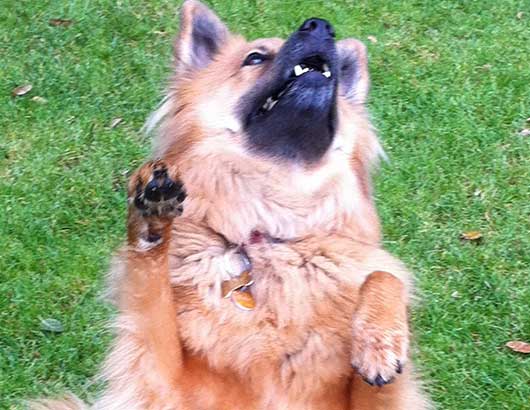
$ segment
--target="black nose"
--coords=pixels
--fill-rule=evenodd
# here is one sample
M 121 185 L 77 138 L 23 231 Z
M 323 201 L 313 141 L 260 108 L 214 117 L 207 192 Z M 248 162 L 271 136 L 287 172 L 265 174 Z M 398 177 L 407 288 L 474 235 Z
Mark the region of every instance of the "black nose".
M 303 23 L 299 29 L 299 31 L 303 32 L 307 32 L 320 37 L 325 38 L 331 37 L 334 38 L 335 36 L 335 32 L 332 25 L 327 21 L 323 19 L 317 18 L 310 18 Z

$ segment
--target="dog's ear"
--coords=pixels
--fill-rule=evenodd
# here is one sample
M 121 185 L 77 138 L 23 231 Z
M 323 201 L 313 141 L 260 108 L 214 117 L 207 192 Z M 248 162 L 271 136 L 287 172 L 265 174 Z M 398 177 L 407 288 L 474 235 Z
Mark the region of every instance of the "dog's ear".
M 346 39 L 338 42 L 337 47 L 339 59 L 339 67 L 340 71 L 339 78 L 339 90 L 349 101 L 355 104 L 364 104 L 367 98 L 370 84 L 368 66 L 368 60 L 366 47 L 361 41 L 354 39 Z
M 215 13 L 199 1 L 195 0 L 186 0 L 182 6 L 180 14 L 180 31 L 178 36 L 174 45 L 174 54 L 178 71 L 184 71 L 188 69 L 200 69 L 206 67 L 212 60 L 223 44 L 229 38 L 229 32 L 227 28 Z

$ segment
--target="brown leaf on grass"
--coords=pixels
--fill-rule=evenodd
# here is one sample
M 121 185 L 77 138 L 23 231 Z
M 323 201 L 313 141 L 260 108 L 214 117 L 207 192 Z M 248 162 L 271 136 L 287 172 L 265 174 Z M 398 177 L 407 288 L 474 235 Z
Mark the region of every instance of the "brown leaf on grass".
M 57 18 L 52 18 L 54 19 L 50 19 L 49 22 L 50 25 L 55 27 L 60 26 L 67 27 L 73 24 L 73 20 L 69 19 Z
M 505 346 L 512 350 L 516 352 L 527 354 L 530 354 L 530 343 L 525 342 L 521 341 L 508 341 Z
M 378 41 L 376 37 L 372 35 L 368 35 L 370 36 L 367 36 L 367 38 L 370 42 L 374 44 L 378 43 Z
M 520 136 L 529 136 L 530 134 L 530 129 L 526 128 L 522 129 L 519 133 Z
M 44 104 L 47 103 L 47 99 L 44 98 L 40 96 L 35 96 L 31 98 L 31 100 L 40 104 Z
M 24 84 L 26 85 L 19 86 L 13 89 L 12 91 L 12 95 L 15 96 L 22 96 L 30 92 L 32 88 L 32 85 L 30 84 Z
M 464 240 L 468 241 L 477 242 L 481 240 L 482 238 L 482 234 L 478 231 L 469 231 L 461 234 L 461 239 Z
M 525 13 L 521 11 L 520 11 L 516 14 L 516 18 L 519 20 L 521 20 L 523 17 Z
M 119 125 L 123 120 L 124 119 L 119 117 L 114 119 L 113 119 L 110 124 L 110 128 L 113 129 Z

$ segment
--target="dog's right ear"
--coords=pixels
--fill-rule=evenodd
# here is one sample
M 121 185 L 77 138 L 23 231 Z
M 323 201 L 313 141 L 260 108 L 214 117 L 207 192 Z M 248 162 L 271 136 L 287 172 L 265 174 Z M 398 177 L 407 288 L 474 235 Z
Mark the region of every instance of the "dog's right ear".
M 189 69 L 200 69 L 206 67 L 212 60 L 221 47 L 224 42 L 228 39 L 229 31 L 216 14 L 203 4 L 196 0 L 186 0 L 182 6 L 180 14 L 180 31 L 174 46 L 174 54 L 178 71 L 185 71 Z
M 348 101 L 355 104 L 364 104 L 367 100 L 370 84 L 368 68 L 368 59 L 366 47 L 362 42 L 356 39 L 351 38 L 342 40 L 337 42 L 337 47 L 339 58 L 340 67 L 339 88 Z

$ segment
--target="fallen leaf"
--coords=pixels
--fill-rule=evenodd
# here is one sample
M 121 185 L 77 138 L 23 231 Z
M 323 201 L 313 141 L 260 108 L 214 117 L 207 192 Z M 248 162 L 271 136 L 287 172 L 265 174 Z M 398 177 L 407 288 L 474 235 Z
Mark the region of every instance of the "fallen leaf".
M 481 240 L 482 238 L 482 234 L 478 231 L 469 231 L 461 234 L 461 239 L 469 241 L 477 242 Z
M 530 134 L 530 129 L 526 128 L 524 129 L 522 129 L 519 133 L 519 135 L 524 136 L 529 136 Z
M 530 343 L 525 342 L 521 341 L 510 341 L 506 343 L 506 347 L 507 347 L 516 352 L 527 354 L 530 354 Z
M 40 96 L 35 96 L 31 98 L 31 100 L 38 103 L 43 104 L 47 103 L 47 99 L 44 98 Z
M 492 67 L 492 65 L 490 64 L 483 64 L 485 65 L 481 66 L 481 70 L 482 69 L 486 71 L 489 71 Z
M 457 291 L 455 291 L 451 293 L 451 297 L 455 298 L 459 298 L 460 296 L 459 292 Z
M 15 96 L 22 96 L 26 94 L 31 91 L 32 87 L 32 85 L 30 84 L 24 84 L 26 85 L 19 86 L 13 89 L 12 91 L 12 95 Z
M 54 333 L 60 333 L 64 331 L 64 328 L 62 324 L 59 320 L 51 318 L 46 318 L 48 319 L 43 319 L 41 322 L 41 330 Z
M 56 27 L 59 26 L 67 27 L 73 24 L 73 20 L 69 19 L 58 18 L 54 18 L 49 20 L 49 24 Z
M 524 14 L 524 12 L 520 11 L 516 14 L 516 18 L 520 20 L 523 18 Z
M 376 37 L 372 35 L 368 35 L 370 36 L 367 36 L 367 38 L 370 42 L 374 44 L 378 43 L 378 41 Z
M 119 117 L 114 119 L 113 119 L 110 124 L 110 128 L 113 129 L 119 125 L 123 120 L 124 119 Z

